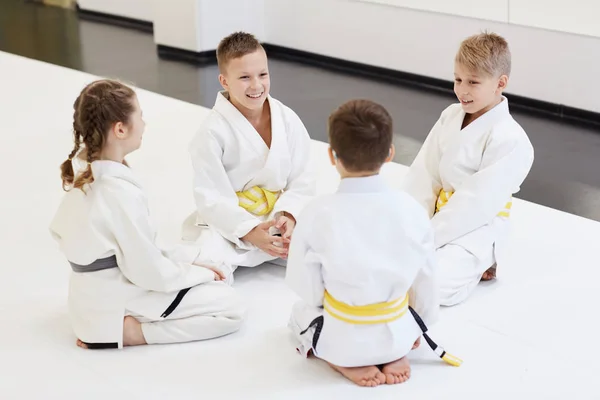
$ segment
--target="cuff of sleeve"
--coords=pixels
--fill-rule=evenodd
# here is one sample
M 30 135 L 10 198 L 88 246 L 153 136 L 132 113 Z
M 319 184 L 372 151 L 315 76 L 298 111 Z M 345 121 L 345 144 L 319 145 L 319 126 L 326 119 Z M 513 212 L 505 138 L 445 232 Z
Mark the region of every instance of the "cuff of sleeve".
M 211 282 L 215 280 L 215 275 L 213 271 L 207 268 L 195 265 L 190 264 L 189 268 L 190 268 L 188 277 L 189 281 L 188 287 L 190 287 L 205 283 Z
M 249 243 L 244 242 L 241 238 L 248 234 L 248 233 L 262 222 L 256 218 L 242 223 L 235 229 L 232 242 L 237 246 L 242 249 L 251 250 L 255 248 L 255 246 Z
M 281 207 L 277 207 L 277 205 L 276 204 L 273 214 L 273 218 L 276 219 L 284 215 L 284 213 L 290 214 L 294 219 L 295 220 L 297 220 L 298 214 L 298 212 L 297 207 L 285 207 L 287 206 Z

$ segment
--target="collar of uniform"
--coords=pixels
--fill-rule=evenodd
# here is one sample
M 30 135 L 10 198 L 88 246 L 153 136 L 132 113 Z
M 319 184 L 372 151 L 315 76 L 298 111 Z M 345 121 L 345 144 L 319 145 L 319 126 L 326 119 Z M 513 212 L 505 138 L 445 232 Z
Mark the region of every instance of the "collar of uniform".
M 388 190 L 386 183 L 380 174 L 366 177 L 359 177 L 343 178 L 340 183 L 338 188 L 338 192 L 343 193 L 357 193 L 380 192 Z
M 139 182 L 134 175 L 131 169 L 127 166 L 121 163 L 113 161 L 107 160 L 97 160 L 93 161 L 91 165 L 93 174 L 95 179 L 99 179 L 103 176 L 109 176 L 118 178 L 123 179 L 139 187 L 141 187 Z
M 509 111 L 509 107 L 508 100 L 505 96 L 501 96 L 501 102 L 489 111 L 493 111 L 492 110 L 496 113 L 506 113 Z

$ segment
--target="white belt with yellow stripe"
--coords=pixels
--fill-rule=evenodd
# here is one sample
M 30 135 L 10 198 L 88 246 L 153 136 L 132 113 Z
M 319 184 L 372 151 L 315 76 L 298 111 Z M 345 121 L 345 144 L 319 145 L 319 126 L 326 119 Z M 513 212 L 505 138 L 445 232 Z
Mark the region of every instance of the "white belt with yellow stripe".
M 454 366 L 461 366 L 462 360 L 448 353 L 441 347 L 436 344 L 426 333 L 428 329 L 420 317 L 409 305 L 409 296 L 407 295 L 395 300 L 374 304 L 358 306 L 346 304 L 336 299 L 327 291 L 325 290 L 323 306 L 325 311 L 331 316 L 341 321 L 351 324 L 363 325 L 370 324 L 383 324 L 392 322 L 401 318 L 409 311 L 410 311 L 423 333 L 424 338 L 435 353 L 447 363 Z M 316 340 L 312 341 L 316 344 Z
M 254 215 L 261 216 L 269 214 L 273 209 L 280 195 L 280 192 L 276 192 L 265 189 L 258 186 L 255 186 L 247 190 L 236 192 L 239 202 L 239 206 L 243 208 Z

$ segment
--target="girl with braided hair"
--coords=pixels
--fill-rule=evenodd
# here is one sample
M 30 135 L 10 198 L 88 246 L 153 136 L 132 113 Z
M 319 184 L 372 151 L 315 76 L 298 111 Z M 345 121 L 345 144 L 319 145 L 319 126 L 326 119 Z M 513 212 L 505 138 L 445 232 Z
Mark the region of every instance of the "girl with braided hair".
M 68 302 L 70 315 L 78 346 L 85 348 L 119 348 L 132 345 L 184 342 L 214 338 L 238 331 L 245 312 L 233 288 L 222 282 L 224 277 L 216 268 L 196 262 L 200 249 L 193 246 L 180 246 L 169 250 L 159 247 L 156 241 L 156 232 L 150 220 L 146 196 L 138 180 L 125 161 L 125 156 L 140 147 L 145 126 L 136 93 L 124 84 L 111 80 L 98 80 L 86 86 L 75 101 L 73 118 L 74 148 L 61 166 L 62 184 L 66 193 L 49 229 L 72 268 Z

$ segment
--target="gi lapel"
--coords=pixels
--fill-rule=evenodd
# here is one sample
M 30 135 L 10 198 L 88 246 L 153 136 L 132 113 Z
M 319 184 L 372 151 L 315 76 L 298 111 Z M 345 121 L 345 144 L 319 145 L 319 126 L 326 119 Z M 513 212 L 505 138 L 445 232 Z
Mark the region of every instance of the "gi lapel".
M 504 118 L 509 114 L 508 109 L 508 100 L 504 97 L 502 97 L 502 101 L 497 105 L 493 108 L 484 114 L 471 123 L 461 131 L 461 133 L 468 134 L 472 132 L 484 132 L 489 130 L 496 123 Z M 464 119 L 464 110 L 462 113 Z M 462 118 L 461 123 L 462 125 Z
M 265 152 L 268 152 L 268 148 L 260 135 L 248 120 L 243 115 L 228 99 L 228 95 L 226 91 L 219 92 L 213 109 L 222 115 L 236 132 L 239 136 L 243 137 L 254 151 L 261 156 L 265 156 Z
M 269 96 L 268 99 L 268 103 L 270 107 L 271 115 L 271 147 L 266 160 L 264 168 L 264 171 L 276 171 L 281 169 L 280 161 L 282 157 L 287 151 L 287 135 L 285 123 L 282 113 L 282 110 L 277 101 Z

